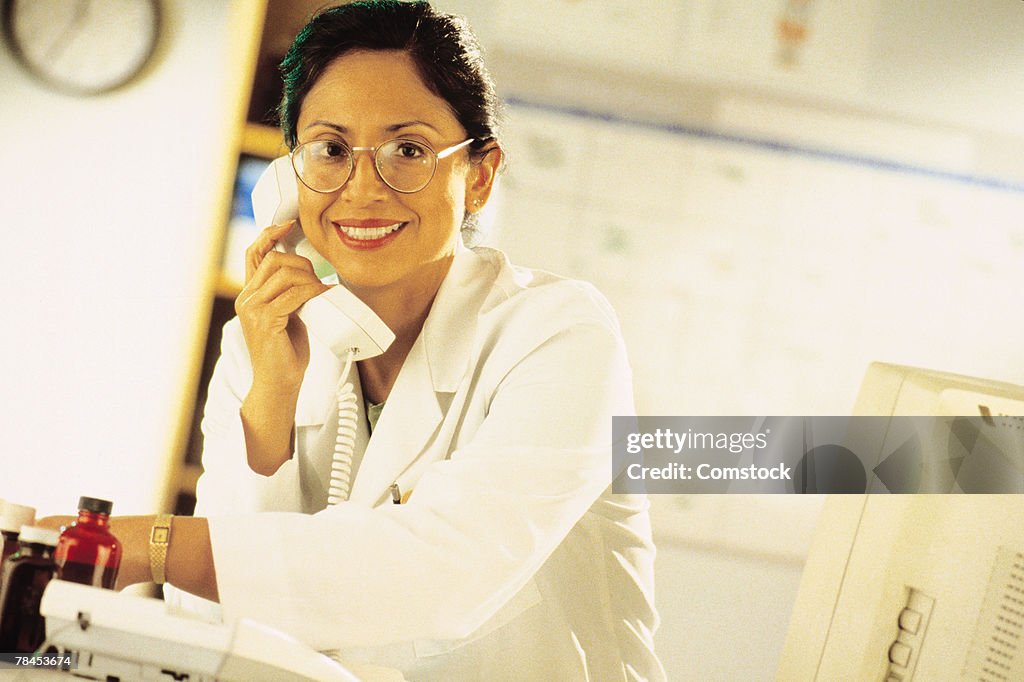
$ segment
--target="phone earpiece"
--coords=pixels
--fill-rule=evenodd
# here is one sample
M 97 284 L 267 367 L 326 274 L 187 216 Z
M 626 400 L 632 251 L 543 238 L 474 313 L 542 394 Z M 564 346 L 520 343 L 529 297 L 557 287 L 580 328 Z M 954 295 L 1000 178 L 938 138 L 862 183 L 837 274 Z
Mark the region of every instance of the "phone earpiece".
M 298 191 L 296 178 L 288 156 L 282 156 L 272 162 L 263 173 L 254 186 L 251 194 L 254 217 L 258 227 L 262 228 L 271 225 L 280 224 L 298 217 Z M 289 234 L 294 234 L 297 230 L 293 229 Z

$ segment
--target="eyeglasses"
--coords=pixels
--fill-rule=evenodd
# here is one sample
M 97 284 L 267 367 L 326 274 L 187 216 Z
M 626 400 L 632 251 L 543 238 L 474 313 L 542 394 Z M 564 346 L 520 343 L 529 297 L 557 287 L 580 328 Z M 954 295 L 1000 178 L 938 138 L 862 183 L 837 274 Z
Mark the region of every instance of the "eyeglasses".
M 354 152 L 369 151 L 373 156 L 375 168 L 381 180 L 394 190 L 401 193 L 415 193 L 425 188 L 433 177 L 439 160 L 450 155 L 471 143 L 475 138 L 470 138 L 436 153 L 424 143 L 399 137 L 375 147 L 351 147 L 337 140 L 315 140 L 298 145 L 291 153 L 291 162 L 297 176 L 304 185 L 315 192 L 328 193 L 336 191 L 345 185 L 351 177 L 354 167 Z

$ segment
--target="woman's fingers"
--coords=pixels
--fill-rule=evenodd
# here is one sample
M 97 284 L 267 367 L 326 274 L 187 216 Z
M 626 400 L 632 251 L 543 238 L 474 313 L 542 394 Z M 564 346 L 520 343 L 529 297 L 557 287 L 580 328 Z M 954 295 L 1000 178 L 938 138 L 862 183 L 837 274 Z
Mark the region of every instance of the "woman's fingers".
M 303 256 L 271 250 L 263 256 L 254 273 L 248 277 L 242 291 L 254 291 L 262 287 L 278 272 L 283 270 L 295 276 L 297 281 L 319 281 L 312 264 L 309 259 Z
M 255 241 L 247 248 L 245 256 L 246 270 L 246 284 L 251 279 L 266 256 L 280 240 L 284 238 L 293 228 L 297 229 L 298 220 L 293 220 L 277 225 L 273 225 L 262 230 Z
M 246 298 L 239 297 L 236 301 L 236 312 L 241 316 L 259 315 L 268 320 L 277 319 L 283 322 L 303 304 L 326 290 L 327 286 L 319 282 L 288 283 L 283 285 L 272 278 L 273 282 L 253 292 Z
M 242 316 L 249 311 L 265 306 L 270 306 L 267 312 L 277 315 L 289 315 L 307 300 L 325 291 L 327 287 L 316 276 L 308 259 L 288 254 L 271 253 L 236 298 L 235 307 L 237 313 Z

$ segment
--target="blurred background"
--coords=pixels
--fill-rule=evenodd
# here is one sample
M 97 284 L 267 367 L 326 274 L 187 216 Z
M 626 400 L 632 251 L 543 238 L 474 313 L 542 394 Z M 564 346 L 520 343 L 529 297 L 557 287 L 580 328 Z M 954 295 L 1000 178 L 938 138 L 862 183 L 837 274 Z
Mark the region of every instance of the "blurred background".
M 821 0 L 445 0 L 434 4 L 466 16 L 477 32 L 508 112 L 503 141 L 509 166 L 487 211 L 487 243 L 506 250 L 515 262 L 593 281 L 617 308 L 634 366 L 638 412 L 668 415 L 849 415 L 868 363 L 880 360 L 1024 384 L 1024 321 L 1019 313 L 1024 243 L 1024 4 L 1018 0 L 859 1 Z M 42 513 L 70 513 L 79 495 L 109 497 L 119 514 L 191 509 L 201 445 L 196 426 L 222 325 L 230 316 L 241 273 L 241 252 L 256 233 L 246 196 L 264 164 L 283 150 L 271 116 L 279 90 L 275 67 L 295 33 L 321 2 L 244 0 L 158 0 L 155 48 L 128 83 L 98 94 L 75 94 L 24 66 L 7 6 L 0 61 L 3 185 L 5 323 L 0 348 L 6 452 L 0 472 L 0 497 L 37 506 Z M 659 496 L 651 500 L 659 549 L 660 652 L 673 679 L 772 679 L 821 499 L 815 497 Z M 122 53 L 124 32 L 97 30 L 87 38 L 98 52 Z

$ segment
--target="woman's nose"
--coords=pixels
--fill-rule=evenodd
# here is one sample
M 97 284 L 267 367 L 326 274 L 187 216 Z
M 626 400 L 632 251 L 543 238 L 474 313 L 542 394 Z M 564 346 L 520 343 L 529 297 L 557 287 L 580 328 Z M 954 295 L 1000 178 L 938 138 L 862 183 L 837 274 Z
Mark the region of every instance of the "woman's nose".
M 379 199 L 387 196 L 389 188 L 383 181 L 376 168 L 373 153 L 367 149 L 354 152 L 352 173 L 349 180 L 343 188 L 343 194 L 348 194 L 351 198 L 366 199 Z

